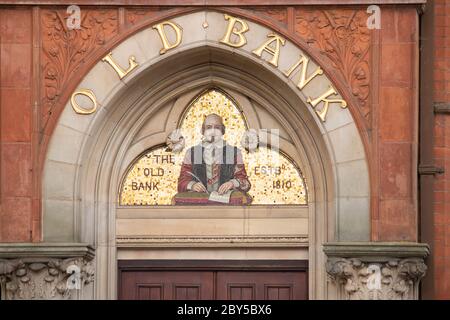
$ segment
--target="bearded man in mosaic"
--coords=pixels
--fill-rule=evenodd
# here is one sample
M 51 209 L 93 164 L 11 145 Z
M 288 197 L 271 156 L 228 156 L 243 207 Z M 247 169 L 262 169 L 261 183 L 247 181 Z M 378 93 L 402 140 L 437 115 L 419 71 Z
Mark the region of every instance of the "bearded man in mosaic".
M 178 192 L 185 192 L 190 191 L 200 193 L 209 193 L 216 191 L 220 194 L 224 194 L 231 190 L 239 191 L 245 193 L 251 188 L 242 158 L 242 153 L 237 147 L 229 145 L 223 138 L 225 132 L 225 128 L 222 118 L 216 114 L 210 114 L 205 119 L 202 126 L 202 142 L 187 150 L 181 169 L 178 181 Z

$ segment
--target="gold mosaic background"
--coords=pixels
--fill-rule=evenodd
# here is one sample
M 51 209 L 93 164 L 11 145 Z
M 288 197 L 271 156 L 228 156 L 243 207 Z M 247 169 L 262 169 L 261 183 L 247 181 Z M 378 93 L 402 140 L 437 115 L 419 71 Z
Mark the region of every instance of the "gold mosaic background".
M 165 151 L 163 147 L 159 147 L 150 151 L 139 158 L 132 166 L 123 181 L 119 197 L 119 205 L 172 205 L 172 197 L 177 193 L 177 182 L 182 161 L 186 150 L 201 141 L 201 126 L 205 116 L 212 113 L 222 115 L 226 130 L 224 138 L 230 144 L 240 147 L 240 141 L 242 136 L 247 129 L 245 118 L 235 104 L 222 93 L 216 90 L 211 90 L 202 95 L 192 103 L 183 116 L 179 127 L 186 141 L 185 149 L 180 154 L 175 154 Z M 307 203 L 306 186 L 301 174 L 294 164 L 283 154 L 261 146 L 256 152 L 249 153 L 241 149 L 248 176 L 252 186 L 249 192 L 253 199 L 252 204 L 302 205 Z M 163 156 L 165 161 L 161 161 Z

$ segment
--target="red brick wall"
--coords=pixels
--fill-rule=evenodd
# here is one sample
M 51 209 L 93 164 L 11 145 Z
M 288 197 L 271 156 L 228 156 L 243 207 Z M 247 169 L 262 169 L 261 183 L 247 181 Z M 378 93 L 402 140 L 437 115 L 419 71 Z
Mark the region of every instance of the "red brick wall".
M 33 179 L 32 164 L 32 109 L 31 96 L 32 74 L 32 10 L 27 8 L 0 10 L 0 66 L 1 80 L 0 84 L 1 130 L 1 149 L 0 220 L 0 242 L 31 241 L 33 237 L 31 228 L 33 219 L 32 210 Z
M 445 299 L 450 299 L 450 114 L 442 114 L 436 113 L 435 118 L 434 143 L 434 149 L 435 165 L 445 170 L 444 174 L 435 176 L 434 189 L 434 251 L 432 254 L 435 268 L 434 272 L 435 276 L 435 292 L 436 298 Z M 435 63 L 434 86 L 435 92 L 434 101 L 438 103 L 450 103 L 450 0 L 435 0 Z

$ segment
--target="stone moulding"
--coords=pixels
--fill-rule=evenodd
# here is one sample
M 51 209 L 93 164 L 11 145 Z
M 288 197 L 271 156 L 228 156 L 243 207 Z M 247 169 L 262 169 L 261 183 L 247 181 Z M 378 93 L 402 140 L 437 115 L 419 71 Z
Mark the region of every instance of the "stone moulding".
M 358 300 L 414 300 L 419 298 L 419 288 L 420 280 L 425 276 L 427 268 L 424 260 L 429 254 L 429 245 L 418 243 L 328 243 L 323 246 L 325 253 L 328 257 L 326 267 L 330 282 L 337 287 L 339 299 Z
M 117 247 L 125 248 L 130 247 L 134 248 L 141 247 L 191 247 L 195 246 L 202 247 L 308 247 L 309 241 L 307 235 L 301 236 L 250 236 L 245 236 L 163 236 L 159 237 L 151 236 L 117 236 Z
M 94 280 L 94 269 L 92 262 L 94 255 L 94 250 L 89 244 L 67 243 L 50 244 L 42 243 L 38 244 L 12 243 L 0 244 L 0 271 L 1 299 L 8 300 L 23 299 L 27 300 L 36 299 L 75 299 L 75 291 L 81 292 L 83 288 Z

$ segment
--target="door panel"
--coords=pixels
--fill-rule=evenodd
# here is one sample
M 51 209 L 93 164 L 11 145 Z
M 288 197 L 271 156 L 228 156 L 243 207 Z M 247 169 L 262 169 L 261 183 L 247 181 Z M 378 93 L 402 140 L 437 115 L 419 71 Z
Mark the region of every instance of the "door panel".
M 121 279 L 121 286 L 120 299 L 149 300 L 197 300 L 201 299 L 208 300 L 213 299 L 213 272 L 204 271 L 206 272 L 178 271 L 131 271 L 127 272 L 122 272 Z
M 217 299 L 222 300 L 281 300 L 296 300 L 307 299 L 307 284 L 306 272 L 251 272 L 245 272 L 228 271 L 217 273 Z

